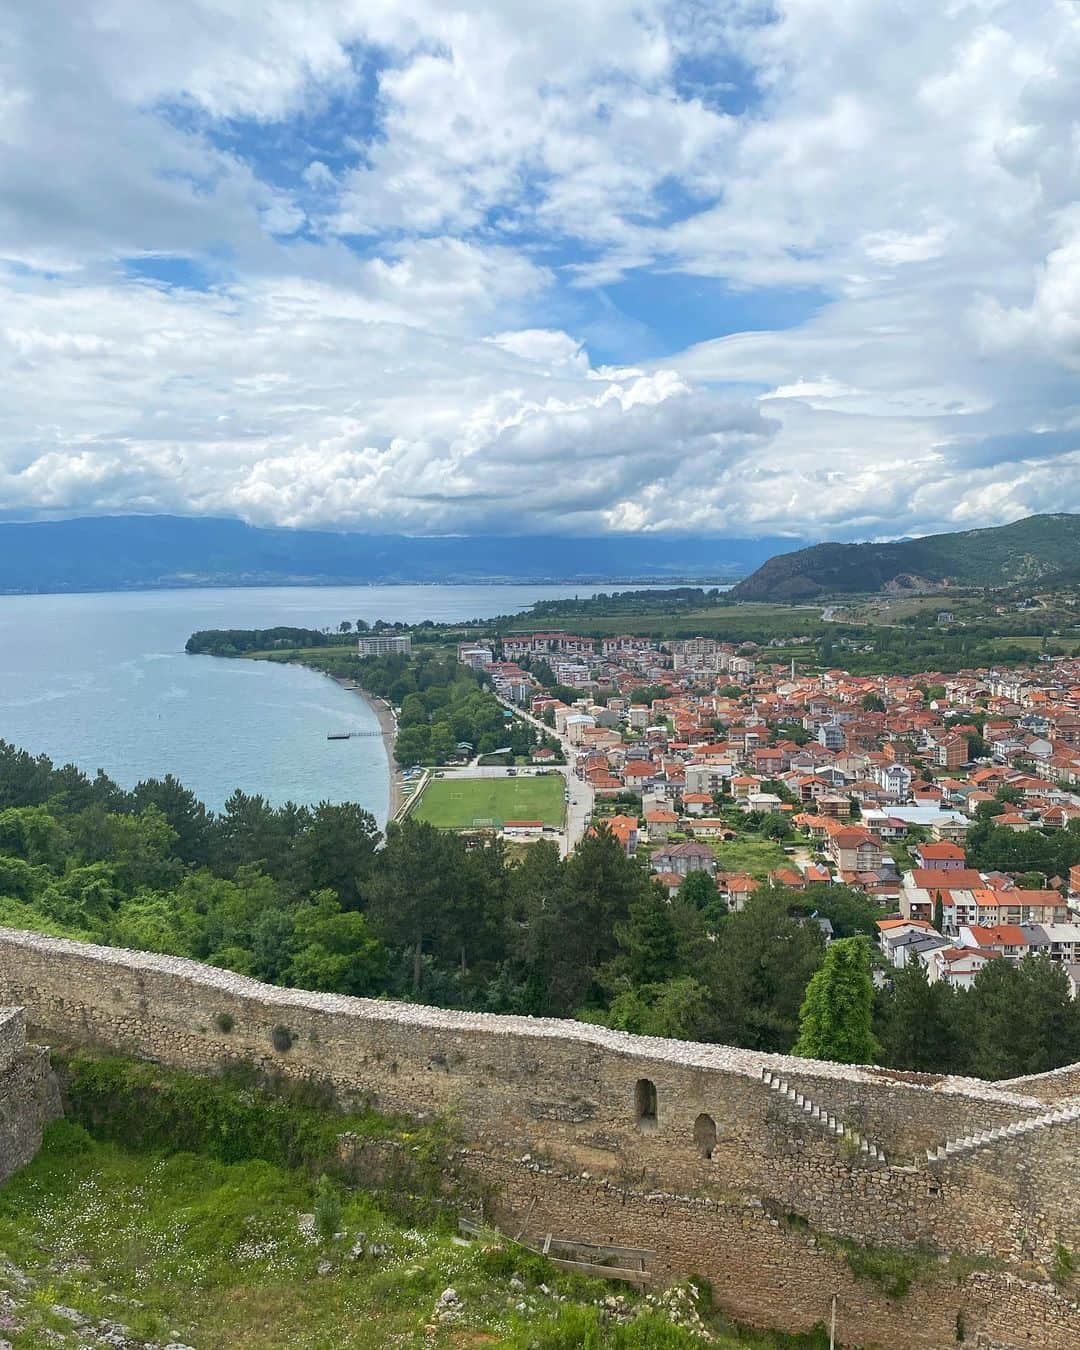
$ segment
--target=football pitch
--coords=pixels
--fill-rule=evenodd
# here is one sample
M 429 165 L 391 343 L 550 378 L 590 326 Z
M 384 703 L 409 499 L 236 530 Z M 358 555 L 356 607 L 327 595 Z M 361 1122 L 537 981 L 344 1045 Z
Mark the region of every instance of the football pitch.
M 540 820 L 549 825 L 562 827 L 565 816 L 565 780 L 560 773 L 540 776 L 473 778 L 450 777 L 432 780 L 413 814 L 415 818 L 445 829 L 464 829 L 484 827 L 500 828 L 506 820 Z

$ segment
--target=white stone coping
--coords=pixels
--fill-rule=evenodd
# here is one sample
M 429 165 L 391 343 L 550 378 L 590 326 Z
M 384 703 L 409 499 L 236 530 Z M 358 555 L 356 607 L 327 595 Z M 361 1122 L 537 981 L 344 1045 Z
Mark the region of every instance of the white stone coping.
M 856 1066 L 717 1045 L 638 1035 L 572 1020 L 447 1010 L 425 1005 L 302 990 L 271 985 L 187 958 L 116 948 L 0 927 L 0 960 L 5 949 L 18 948 L 77 958 L 131 971 L 175 977 L 225 998 L 250 999 L 288 1008 L 447 1033 L 472 1032 L 540 1040 L 548 1039 L 606 1050 L 625 1057 L 686 1068 L 732 1073 L 759 1080 L 762 1070 L 917 1093 L 948 1094 L 1004 1105 L 1039 1108 L 1045 1105 L 1040 1099 L 1009 1091 L 1009 1083 L 996 1084 L 970 1078 L 942 1075 L 929 1084 L 911 1082 L 873 1066 Z

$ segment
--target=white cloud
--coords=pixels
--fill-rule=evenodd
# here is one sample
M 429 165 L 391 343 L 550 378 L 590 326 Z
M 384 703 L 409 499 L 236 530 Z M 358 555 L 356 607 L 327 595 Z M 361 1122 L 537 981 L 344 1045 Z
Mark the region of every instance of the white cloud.
M 9 510 L 192 510 L 239 514 L 252 521 L 430 531 L 442 528 L 603 528 L 611 504 L 645 487 L 669 482 L 671 492 L 724 457 L 742 455 L 768 440 L 773 427 L 755 410 L 694 389 L 673 371 L 623 372 L 620 378 L 594 379 L 574 340 L 554 332 L 503 332 L 494 339 L 449 338 L 388 317 L 389 302 L 333 293 L 307 283 L 204 295 L 154 288 L 67 287 L 59 295 L 45 282 L 24 283 L 0 296 L 0 356 L 12 377 L 0 399 L 8 440 L 0 461 L 0 496 Z M 35 388 L 32 407 L 20 391 Z
M 381 528 L 660 529 L 887 535 L 1080 506 L 1080 443 L 1074 374 L 1080 364 L 1080 7 L 1068 0 L 957 0 L 931 7 L 918 0 L 777 0 L 775 6 L 695 0 L 451 0 L 87 0 L 15 0 L 0 54 L 0 302 L 0 507 L 11 513 L 152 510 L 236 512 L 252 520 Z M 816 312 L 791 327 L 769 326 L 769 294 L 810 288 Z M 759 303 L 753 331 L 740 332 L 723 299 L 688 300 L 687 277 L 721 279 L 734 297 L 731 314 Z M 610 365 L 590 357 L 612 326 L 625 335 Z M 678 324 L 706 339 L 655 361 L 647 353 L 679 347 Z M 629 317 L 594 289 L 618 283 Z

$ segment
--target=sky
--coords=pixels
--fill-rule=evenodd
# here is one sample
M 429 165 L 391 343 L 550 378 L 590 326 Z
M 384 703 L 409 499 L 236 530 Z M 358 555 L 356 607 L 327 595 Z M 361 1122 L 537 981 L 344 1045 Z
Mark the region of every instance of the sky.
M 239 517 L 251 523 L 415 534 L 652 532 L 854 540 L 969 528 L 1080 506 L 1080 2 L 1068 0 L 205 0 L 8 0 L 0 31 L 0 519 L 154 512 Z

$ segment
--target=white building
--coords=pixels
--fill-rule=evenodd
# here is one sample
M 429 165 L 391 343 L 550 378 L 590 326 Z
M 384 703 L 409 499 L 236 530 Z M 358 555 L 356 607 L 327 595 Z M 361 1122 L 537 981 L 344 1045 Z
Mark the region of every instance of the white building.
M 380 633 L 360 635 L 358 642 L 358 652 L 361 657 L 392 655 L 411 655 L 411 637 L 407 635 Z

